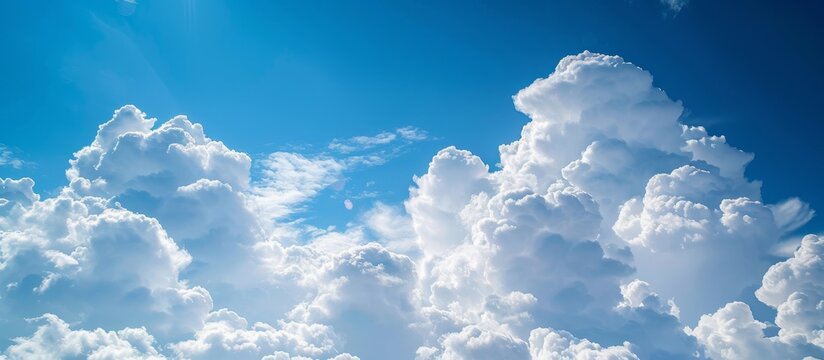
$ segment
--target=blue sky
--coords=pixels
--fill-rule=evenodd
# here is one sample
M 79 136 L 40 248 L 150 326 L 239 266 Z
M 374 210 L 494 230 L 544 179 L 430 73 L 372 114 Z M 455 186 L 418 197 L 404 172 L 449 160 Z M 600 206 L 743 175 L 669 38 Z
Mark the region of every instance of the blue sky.
M 412 174 L 422 174 L 433 152 L 449 143 L 472 151 L 494 165 L 497 145 L 514 140 L 526 119 L 512 107 L 511 96 L 536 78 L 548 75 L 558 58 L 585 50 L 618 54 L 655 74 L 655 84 L 686 104 L 686 123 L 704 124 L 712 133 L 725 134 L 737 147 L 757 154 L 747 174 L 764 181 L 764 198 L 773 201 L 797 195 L 820 209 L 824 202 L 815 174 L 823 172 L 821 163 L 802 161 L 823 151 L 824 145 L 816 139 L 822 123 L 818 103 L 822 95 L 817 58 L 824 50 L 816 22 L 823 9 L 814 1 L 790 7 L 777 3 L 757 1 L 742 5 L 723 2 L 695 1 L 676 14 L 654 1 L 525 2 L 516 5 L 497 2 L 410 2 L 391 4 L 379 1 L 310 3 L 295 1 L 242 3 L 214 1 L 139 2 L 133 10 L 112 1 L 39 3 L 17 2 L 2 13 L 2 37 L 6 55 L 1 60 L 3 104 L 0 113 L 4 126 L 0 141 L 31 165 L 19 170 L 2 168 L 10 176 L 34 176 L 39 191 L 52 191 L 63 183 L 63 169 L 70 154 L 86 144 L 89 134 L 119 106 L 133 104 L 160 120 L 182 113 L 204 124 L 211 136 L 254 156 L 294 146 L 323 146 L 333 138 L 366 135 L 410 125 L 422 128 L 438 139 L 419 145 L 377 171 L 353 175 L 361 184 L 380 173 L 380 188 L 389 194 L 389 201 L 403 200 Z M 818 231 L 823 223 L 814 218 L 809 229 Z
M 455 1 L 206 1 L 98 0 L 12 3 L 0 11 L 0 237 L 0 360 L 31 357 L 68 358 L 115 353 L 150 359 L 290 358 L 358 359 L 548 359 L 581 352 L 624 359 L 761 359 L 824 356 L 824 316 L 817 304 L 824 300 L 824 219 L 813 210 L 824 209 L 822 119 L 821 20 L 824 3 L 751 1 L 744 4 L 709 0 Z

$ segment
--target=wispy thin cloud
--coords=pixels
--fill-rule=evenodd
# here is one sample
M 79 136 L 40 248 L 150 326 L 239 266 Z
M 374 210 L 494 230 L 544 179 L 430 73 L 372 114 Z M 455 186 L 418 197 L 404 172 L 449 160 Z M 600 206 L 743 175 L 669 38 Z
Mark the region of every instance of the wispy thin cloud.
M 357 136 L 346 139 L 334 139 L 328 146 L 329 149 L 335 151 L 343 153 L 348 153 L 370 149 L 380 145 L 385 145 L 390 143 L 398 137 L 395 133 L 386 132 L 382 132 L 373 136 Z
M 410 126 L 406 126 L 395 130 L 394 132 L 388 132 L 384 131 L 372 136 L 356 136 L 344 139 L 333 139 L 328 146 L 329 149 L 336 152 L 345 154 L 367 150 L 397 142 L 410 143 L 426 140 L 429 137 L 426 131 Z
M 24 161 L 16 157 L 14 153 L 4 145 L 0 143 L 0 166 L 9 166 L 18 169 L 22 167 L 25 163 Z
M 404 153 L 405 149 L 412 144 L 429 139 L 427 131 L 407 125 L 392 132 L 385 131 L 371 136 L 358 136 L 342 139 L 334 139 L 326 146 L 330 151 L 313 154 L 302 152 L 284 151 L 272 153 L 257 162 L 261 169 L 260 178 L 252 189 L 254 202 L 259 211 L 272 219 L 281 218 L 306 210 L 302 205 L 314 198 L 326 188 L 341 192 L 347 184 L 346 173 L 369 167 L 379 166 Z M 375 196 L 376 192 L 363 191 L 347 200 L 351 206 L 353 199 L 357 199 Z M 299 149 L 311 149 L 310 145 Z
M 660 0 L 660 1 L 663 5 L 667 6 L 669 10 L 675 13 L 677 13 L 681 11 L 689 2 L 689 0 Z
M 251 192 L 255 195 L 255 203 L 259 210 L 271 218 L 279 218 L 300 210 L 300 205 L 315 196 L 321 191 L 341 180 L 341 175 L 347 165 L 329 156 L 307 157 L 297 153 L 278 152 L 270 154 L 267 158 L 260 161 L 262 169 L 262 177 Z
M 410 126 L 400 128 L 395 131 L 404 139 L 410 141 L 422 141 L 428 139 L 428 133 L 421 129 Z

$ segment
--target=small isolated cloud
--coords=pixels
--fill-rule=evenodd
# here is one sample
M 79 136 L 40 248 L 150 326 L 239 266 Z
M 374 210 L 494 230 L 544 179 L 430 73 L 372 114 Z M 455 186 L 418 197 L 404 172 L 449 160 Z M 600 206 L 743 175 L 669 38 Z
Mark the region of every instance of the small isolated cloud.
M 344 207 L 348 210 L 352 210 L 353 208 L 353 203 L 350 199 L 346 199 L 345 201 L 344 199 Z
M 780 203 L 768 207 L 772 210 L 777 224 L 784 232 L 788 232 L 796 230 L 807 223 L 815 216 L 815 212 L 808 203 L 804 202 L 797 198 L 790 198 Z
M 689 2 L 689 0 L 660 0 L 660 1 L 663 5 L 667 6 L 669 10 L 675 13 L 677 13 L 681 11 Z
M 16 169 L 20 169 L 24 165 L 24 161 L 16 157 L 13 152 L 4 145 L 0 143 L 0 167 L 5 166 L 10 166 Z
M 426 131 L 410 126 L 397 129 L 396 131 L 403 139 L 411 141 L 421 141 L 427 139 L 428 135 Z
M 328 145 L 329 149 L 343 153 L 348 153 L 373 148 L 380 145 L 386 145 L 398 138 L 396 134 L 388 132 L 382 132 L 373 136 L 357 136 L 346 139 L 335 139 Z
M 420 129 L 411 126 L 407 126 L 398 129 L 393 132 L 382 132 L 372 136 L 359 136 L 343 139 L 334 139 L 328 146 L 329 150 L 345 154 L 367 150 L 397 142 L 403 142 L 400 145 L 426 140 L 428 136 L 426 132 Z

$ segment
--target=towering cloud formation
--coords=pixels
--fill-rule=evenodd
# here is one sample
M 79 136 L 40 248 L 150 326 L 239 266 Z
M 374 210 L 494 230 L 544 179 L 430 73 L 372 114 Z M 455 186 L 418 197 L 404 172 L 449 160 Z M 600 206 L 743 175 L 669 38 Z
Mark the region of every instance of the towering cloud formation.
M 494 323 L 491 327 L 525 340 L 531 326 L 551 326 L 609 344 L 634 343 L 630 350 L 643 358 L 691 357 L 695 350 L 694 340 L 681 331 L 681 321 L 692 324 L 699 316 L 740 297 L 769 268 L 768 251 L 782 235 L 798 226 L 785 226 L 797 219 L 803 224 L 811 213 L 803 206 L 767 206 L 760 202 L 760 183 L 744 179 L 744 168 L 753 156 L 729 146 L 723 136 L 710 136 L 704 128 L 681 125 L 682 105 L 652 85 L 651 74 L 618 57 L 585 52 L 562 60 L 551 76 L 536 81 L 513 97 L 517 108 L 531 117 L 517 141 L 501 147 L 501 170 L 490 173 L 480 159 L 467 152 L 449 147 L 432 160 L 428 173 L 418 179 L 407 204 L 424 254 L 420 266 L 425 306 L 435 333 L 463 334 L 467 323 Z M 505 298 L 518 293 L 531 300 L 506 307 L 490 306 L 491 299 Z M 442 340 L 443 354 L 450 353 Z
M 343 231 L 280 223 L 285 216 L 299 213 L 305 202 L 338 180 L 343 171 L 354 164 L 381 163 L 349 154 L 400 141 L 408 145 L 427 136 L 417 128 L 333 141 L 330 154 L 310 156 L 280 152 L 258 160 L 261 173 L 253 173 L 250 157 L 206 136 L 202 126 L 180 115 L 160 125 L 133 106 L 124 106 L 101 126 L 93 142 L 76 153 L 67 172 L 68 184 L 54 197 L 41 200 L 31 179 L 0 179 L 0 329 L 8 358 L 45 357 L 130 358 L 399 359 L 673 359 L 703 356 L 721 359 L 821 356 L 824 345 L 822 242 L 817 236 L 806 236 L 793 256 L 770 267 L 778 240 L 807 222 L 814 212 L 797 198 L 773 205 L 761 202 L 760 183 L 743 176 L 753 155 L 730 146 L 726 138 L 681 123 L 683 106 L 654 85 L 651 74 L 619 57 L 586 52 L 562 59 L 554 71 L 514 95 L 515 106 L 531 118 L 516 141 L 500 146 L 501 168 L 492 172 L 482 158 L 451 146 L 436 153 L 424 175 L 416 176 L 403 209 L 379 203 Z M 757 319 L 744 301 L 760 281 L 755 297 L 776 311 L 777 336 L 766 335 L 767 319 Z

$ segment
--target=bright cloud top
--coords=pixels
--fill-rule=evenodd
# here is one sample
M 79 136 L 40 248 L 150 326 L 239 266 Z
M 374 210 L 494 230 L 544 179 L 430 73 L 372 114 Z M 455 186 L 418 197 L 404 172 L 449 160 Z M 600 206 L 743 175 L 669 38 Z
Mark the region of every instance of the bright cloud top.
M 745 168 L 754 156 L 730 145 L 725 137 L 682 124 L 683 106 L 653 84 L 652 74 L 619 57 L 586 52 L 562 59 L 551 75 L 537 80 L 514 96 L 515 107 L 530 118 L 517 140 L 500 146 L 501 169 L 493 171 L 479 156 L 451 146 L 434 155 L 425 174 L 414 176 L 408 199 L 400 206 L 377 202 L 344 229 L 317 229 L 294 218 L 312 210 L 305 203 L 342 179 L 342 173 L 358 166 L 375 166 L 391 159 L 393 151 L 376 150 L 393 142 L 401 146 L 429 138 L 423 130 L 407 127 L 375 135 L 332 140 L 323 156 L 279 151 L 257 160 L 207 136 L 202 126 L 181 115 L 161 124 L 133 106 L 124 106 L 102 125 L 89 145 L 76 152 L 66 172 L 68 182 L 57 195 L 46 199 L 35 193 L 33 179 L 0 179 L 0 325 L 5 358 L 276 359 L 738 359 L 822 357 L 824 353 L 824 262 L 824 242 L 815 235 L 806 236 L 788 259 L 774 258 L 775 249 L 788 246 L 790 234 L 811 219 L 814 211 L 797 198 L 771 205 L 761 201 L 760 182 L 745 178 Z M 754 287 L 756 300 L 775 310 L 775 319 L 757 319 L 751 310 Z M 359 209 L 349 199 L 344 200 L 345 209 Z M 776 336 L 764 331 L 777 326 Z

